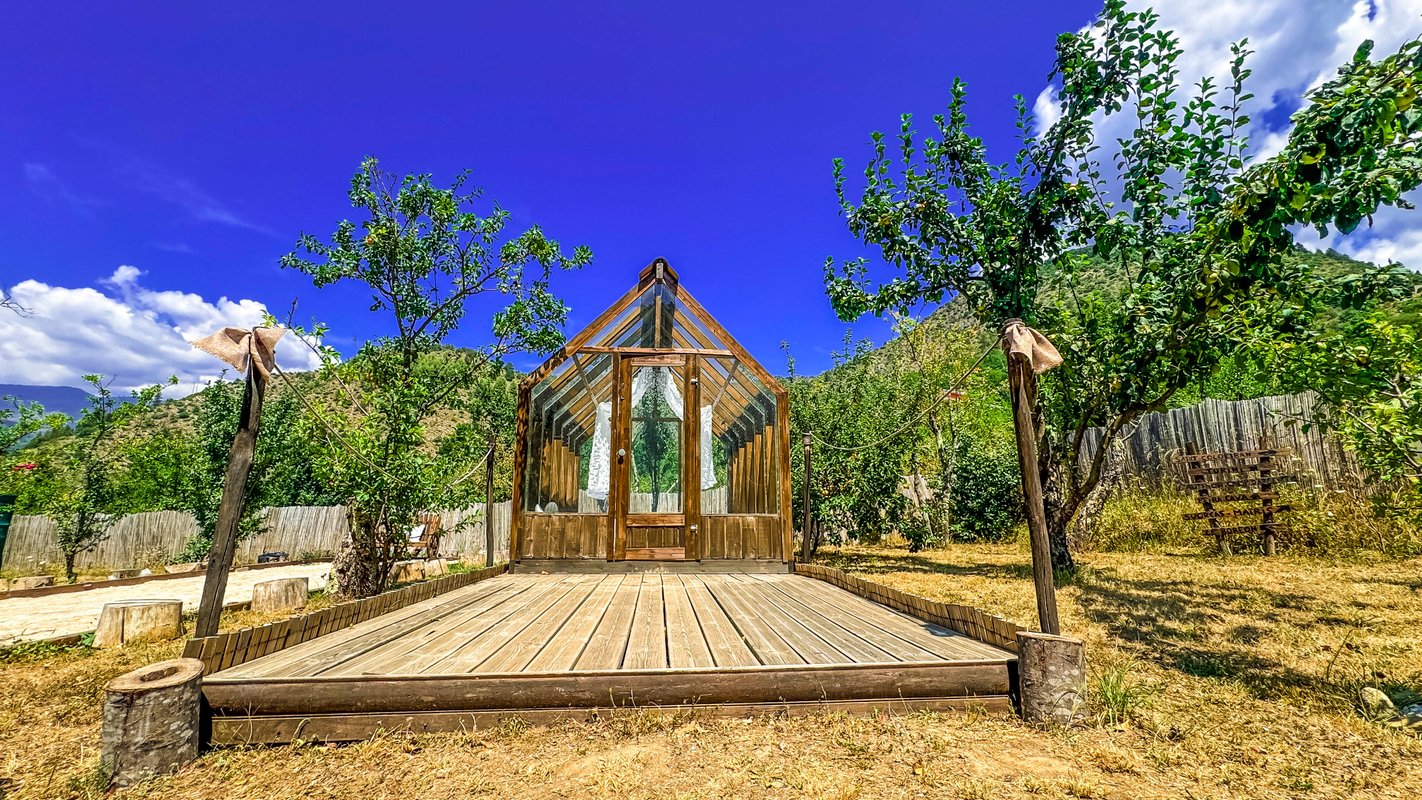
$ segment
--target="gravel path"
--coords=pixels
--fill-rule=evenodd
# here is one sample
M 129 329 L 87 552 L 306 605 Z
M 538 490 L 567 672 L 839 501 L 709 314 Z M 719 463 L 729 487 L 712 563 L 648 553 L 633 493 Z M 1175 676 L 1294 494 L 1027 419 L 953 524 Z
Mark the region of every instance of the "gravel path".
M 148 599 L 181 599 L 186 613 L 197 609 L 205 576 L 199 572 L 195 577 L 155 581 L 133 585 L 95 589 L 41 596 L 0 599 L 0 645 L 82 633 L 94 630 L 103 604 L 123 600 Z M 311 590 L 324 588 L 330 563 L 313 563 L 265 569 L 237 571 L 230 574 L 224 599 L 224 604 L 251 601 L 253 584 L 278 578 L 309 577 Z

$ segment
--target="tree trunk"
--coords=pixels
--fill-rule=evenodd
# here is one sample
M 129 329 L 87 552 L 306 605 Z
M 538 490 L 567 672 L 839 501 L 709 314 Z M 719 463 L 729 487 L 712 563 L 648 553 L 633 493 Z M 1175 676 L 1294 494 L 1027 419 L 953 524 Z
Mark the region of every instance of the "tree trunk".
M 1048 536 L 1051 561 L 1054 572 L 1070 575 L 1074 574 L 1077 567 L 1070 548 L 1068 532 L 1074 512 L 1074 508 L 1069 508 L 1061 499 L 1058 486 L 1055 491 L 1048 493 L 1045 499 Z
M 1057 462 L 1056 451 L 1050 436 L 1042 436 L 1039 467 L 1043 489 L 1043 501 L 1046 518 L 1051 564 L 1054 572 L 1072 576 L 1076 569 L 1068 538 L 1068 530 L 1077 505 L 1066 498 L 1064 485 L 1066 479 Z
M 1085 690 L 1085 653 L 1083 643 L 1080 639 L 1023 631 L 1016 634 L 1019 647 L 1020 705 L 1023 719 L 1032 724 L 1073 725 L 1082 721 Z
M 114 786 L 125 786 L 175 771 L 198 757 L 202 736 L 202 705 L 201 690 L 203 662 L 186 658 L 156 663 L 115 678 L 106 686 L 101 729 L 101 763 L 105 778 Z
M 378 594 L 384 587 L 384 569 L 388 569 L 385 550 L 378 534 L 377 521 L 351 507 L 347 514 L 352 537 L 343 543 L 332 564 L 332 575 L 339 595 L 350 598 L 362 598 Z

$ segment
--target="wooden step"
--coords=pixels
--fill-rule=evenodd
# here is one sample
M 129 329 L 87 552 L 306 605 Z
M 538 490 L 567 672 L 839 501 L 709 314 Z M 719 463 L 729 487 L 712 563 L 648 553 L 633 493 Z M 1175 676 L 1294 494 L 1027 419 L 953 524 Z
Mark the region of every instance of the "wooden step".
M 323 742 L 361 741 L 382 732 L 454 733 L 493 727 L 515 719 L 531 725 L 554 724 L 569 720 L 589 722 L 642 713 L 684 714 L 703 717 L 799 716 L 826 713 L 844 713 L 858 715 L 915 713 L 921 711 L 952 712 L 977 711 L 1006 714 L 1014 710 L 1008 694 L 960 697 L 749 703 L 608 708 L 542 708 L 402 713 L 252 716 L 242 715 L 216 717 L 211 721 L 211 745 L 284 744 L 297 740 Z

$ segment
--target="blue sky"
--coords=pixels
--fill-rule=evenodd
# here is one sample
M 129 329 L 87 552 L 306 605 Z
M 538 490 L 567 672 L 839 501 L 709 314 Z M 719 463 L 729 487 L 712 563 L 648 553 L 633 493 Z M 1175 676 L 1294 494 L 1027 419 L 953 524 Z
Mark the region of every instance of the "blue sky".
M 668 257 L 688 287 L 770 368 L 783 369 L 780 341 L 789 341 L 802 371 L 822 370 L 845 332 L 822 294 L 823 259 L 861 253 L 839 218 L 832 190 L 831 158 L 844 155 L 854 171 L 867 159 L 869 131 L 893 128 L 903 111 L 925 118 L 943 108 L 953 75 L 967 79 L 975 128 L 1005 160 L 1013 142 L 1011 94 L 1037 97 L 1044 87 L 1056 34 L 1089 22 L 1097 2 L 944 2 L 621 4 L 605 9 L 582 3 L 318 3 L 18 5 L 9 10 L 0 50 L 0 284 L 39 299 L 34 318 L 0 320 L 2 381 L 71 384 L 82 371 L 119 372 L 119 384 L 136 384 L 174 372 L 195 381 L 212 368 L 182 349 L 182 337 L 300 300 L 300 317 L 327 321 L 340 348 L 383 331 L 358 288 L 316 288 L 276 263 L 303 231 L 325 236 L 349 213 L 344 188 L 363 155 L 376 155 L 390 170 L 432 172 L 442 182 L 463 168 L 523 226 L 534 221 L 566 245 L 589 244 L 595 264 L 556 283 L 573 310 L 570 332 L 599 312 L 656 256 Z M 1176 13 L 1206 52 L 1257 27 L 1278 35 L 1262 58 L 1284 91 L 1315 73 L 1354 35 L 1355 4 L 1326 0 L 1298 31 L 1260 10 L 1296 14 L 1283 0 L 1238 1 L 1207 13 Z M 486 341 L 487 308 L 452 340 L 468 346 Z M 1416 0 L 1381 3 L 1405 26 Z M 882 340 L 885 327 L 868 321 L 857 330 Z M 1283 65 L 1313 57 L 1300 73 Z

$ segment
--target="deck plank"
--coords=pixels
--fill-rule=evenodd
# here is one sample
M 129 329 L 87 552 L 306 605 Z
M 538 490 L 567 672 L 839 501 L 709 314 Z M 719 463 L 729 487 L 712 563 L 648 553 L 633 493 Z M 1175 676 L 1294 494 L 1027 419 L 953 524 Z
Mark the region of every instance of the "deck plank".
M 491 622 L 480 625 L 475 620 L 491 620 L 514 612 L 532 602 L 546 591 L 551 583 L 548 579 L 536 579 L 505 593 L 489 596 L 480 601 L 444 615 L 401 639 L 385 642 L 358 655 L 323 669 L 322 676 L 406 674 L 418 674 L 418 665 L 443 657 L 486 628 Z
M 786 581 L 784 585 L 809 595 L 817 595 L 851 618 L 861 619 L 861 625 L 870 626 L 900 640 L 928 651 L 936 657 L 948 660 L 1000 657 L 1004 651 L 947 629 L 932 624 L 817 580 L 801 577 L 799 581 Z
M 760 607 L 771 607 L 779 609 L 798 623 L 856 663 L 890 663 L 904 660 L 892 651 L 876 646 L 868 639 L 806 605 L 793 595 L 782 591 L 778 582 L 746 581 L 748 593 L 757 599 Z
M 489 645 L 497 646 L 518 630 L 529 617 L 536 617 L 547 606 L 572 589 L 573 581 L 554 579 L 541 581 L 512 602 L 487 608 L 471 608 L 467 613 L 454 616 L 442 624 L 443 634 L 429 639 L 416 648 L 404 651 L 390 650 L 371 659 L 362 659 L 344 666 L 339 672 L 348 675 L 396 674 L 460 674 L 470 670 L 490 654 Z
M 619 669 L 627 651 L 642 575 L 630 574 L 617 587 L 602 618 L 589 634 L 589 640 L 573 667 L 578 670 L 604 670 Z
M 622 669 L 664 669 L 668 668 L 666 622 L 663 595 L 662 575 L 653 573 L 643 574 L 637 597 L 637 603 L 625 657 L 622 665 Z
M 572 670 L 585 649 L 589 646 L 604 616 L 610 611 L 614 598 L 626 575 L 608 575 L 596 585 L 588 599 L 568 620 L 526 667 L 526 671 L 535 672 Z
M 729 581 L 708 582 L 707 587 L 750 647 L 760 663 L 767 666 L 778 665 L 795 665 L 807 663 L 800 655 L 772 626 L 765 624 L 744 599 L 743 594 Z
M 776 598 L 760 591 L 760 584 L 746 576 L 730 576 L 727 582 L 729 589 L 739 595 L 742 605 L 765 625 L 773 630 L 808 664 L 842 664 L 855 663 L 856 659 L 840 651 L 805 625 L 793 614 L 787 612 L 785 605 Z
M 704 635 L 716 667 L 756 666 L 760 663 L 727 615 L 708 590 L 705 582 L 696 576 L 679 576 Z
M 396 611 L 381 615 L 351 627 L 313 639 L 225 671 L 223 675 L 233 677 L 288 676 L 313 676 L 325 669 L 414 632 L 433 621 L 460 611 L 489 597 L 524 591 L 532 584 L 526 579 L 516 579 L 509 576 L 500 576 Z
M 811 591 L 812 587 L 792 581 L 775 584 L 781 591 L 800 601 L 802 605 L 809 608 L 830 622 L 845 628 L 872 645 L 892 655 L 898 660 L 906 662 L 918 662 L 940 660 L 934 652 L 892 635 L 826 598 L 817 592 Z
M 665 575 L 662 580 L 666 617 L 668 648 L 668 663 L 671 668 L 699 668 L 716 666 L 705 635 L 683 583 L 678 575 Z
M 600 576 L 595 579 L 579 583 L 576 588 L 551 606 L 547 610 L 500 646 L 498 650 L 479 666 L 478 672 L 497 673 L 525 671 L 529 664 L 584 605 L 604 581 Z

